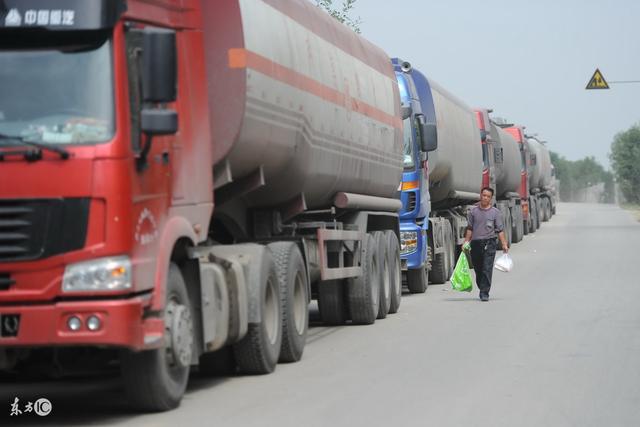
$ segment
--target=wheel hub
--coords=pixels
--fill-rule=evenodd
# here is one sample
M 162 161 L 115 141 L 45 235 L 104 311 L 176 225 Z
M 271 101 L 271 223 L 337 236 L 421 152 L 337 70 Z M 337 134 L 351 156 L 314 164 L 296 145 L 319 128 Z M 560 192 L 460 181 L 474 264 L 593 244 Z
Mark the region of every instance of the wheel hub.
M 193 324 L 190 311 L 186 306 L 173 301 L 167 305 L 165 320 L 167 351 L 168 360 L 170 365 L 178 364 L 181 367 L 189 367 L 192 357 L 193 337 Z

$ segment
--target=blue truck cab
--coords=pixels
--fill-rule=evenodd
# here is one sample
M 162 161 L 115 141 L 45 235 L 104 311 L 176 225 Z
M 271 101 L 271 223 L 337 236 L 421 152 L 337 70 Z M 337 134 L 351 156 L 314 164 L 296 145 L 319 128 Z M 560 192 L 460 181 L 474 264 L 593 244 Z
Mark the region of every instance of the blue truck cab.
M 400 213 L 401 259 L 403 274 L 410 293 L 422 293 L 426 291 L 428 284 L 429 259 L 428 254 L 428 237 L 430 204 L 427 160 L 428 152 L 437 149 L 437 135 L 435 123 L 435 111 L 432 95 L 427 79 L 407 62 L 394 57 L 392 61 L 399 87 L 399 91 L 402 104 L 404 135 L 404 169 L 400 191 L 402 206 Z

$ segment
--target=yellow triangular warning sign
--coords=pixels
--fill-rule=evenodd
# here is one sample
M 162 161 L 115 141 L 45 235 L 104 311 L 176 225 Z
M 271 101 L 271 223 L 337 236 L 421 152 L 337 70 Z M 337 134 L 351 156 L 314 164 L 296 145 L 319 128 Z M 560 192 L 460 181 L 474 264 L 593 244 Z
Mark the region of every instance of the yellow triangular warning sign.
M 609 89 L 609 86 L 603 76 L 599 69 L 596 69 L 592 77 L 586 87 L 586 89 Z

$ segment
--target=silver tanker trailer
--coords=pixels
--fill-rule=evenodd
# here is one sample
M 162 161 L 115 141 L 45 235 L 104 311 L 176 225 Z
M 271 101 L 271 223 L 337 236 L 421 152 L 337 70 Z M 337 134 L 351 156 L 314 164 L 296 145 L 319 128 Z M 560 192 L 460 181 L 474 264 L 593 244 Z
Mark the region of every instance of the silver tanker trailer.
M 432 283 L 444 283 L 452 274 L 459 246 L 463 243 L 467 221 L 466 217 L 468 209 L 479 200 L 482 184 L 483 158 L 480 133 L 473 110 L 460 100 L 432 80 L 429 81 L 435 112 L 438 145 L 436 150 L 428 154 L 429 189 L 431 201 L 431 211 L 429 216 L 431 243 L 433 256 L 429 275 Z
M 547 222 L 555 212 L 556 208 L 556 190 L 554 186 L 553 175 L 553 171 L 549 151 L 542 141 L 535 137 L 528 136 L 527 140 L 530 152 L 530 176 L 529 187 L 531 195 L 536 201 L 537 211 L 539 221 Z
M 207 244 L 195 249 L 190 256 L 199 262 L 203 298 L 211 299 L 203 328 L 206 352 L 200 359 L 201 371 L 236 370 L 252 373 L 272 372 L 277 361 L 291 362 L 300 359 L 306 340 L 309 300 L 317 297 L 322 320 L 335 325 L 350 319 L 357 324 L 368 324 L 398 310 L 401 294 L 398 211 L 401 206 L 397 196 L 403 165 L 400 102 L 393 68 L 385 53 L 307 1 L 226 0 L 202 2 L 204 29 L 203 37 L 208 97 L 207 132 L 211 132 L 215 206 Z

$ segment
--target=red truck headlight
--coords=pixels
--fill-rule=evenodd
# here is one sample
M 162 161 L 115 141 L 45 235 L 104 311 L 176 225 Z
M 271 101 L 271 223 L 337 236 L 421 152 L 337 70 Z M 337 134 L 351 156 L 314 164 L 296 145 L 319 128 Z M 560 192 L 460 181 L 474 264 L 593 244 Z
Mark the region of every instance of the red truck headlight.
M 129 258 L 125 256 L 104 258 L 73 264 L 67 266 L 64 273 L 62 287 L 63 292 L 72 292 L 111 291 L 120 291 L 132 288 L 132 281 L 131 262 Z

